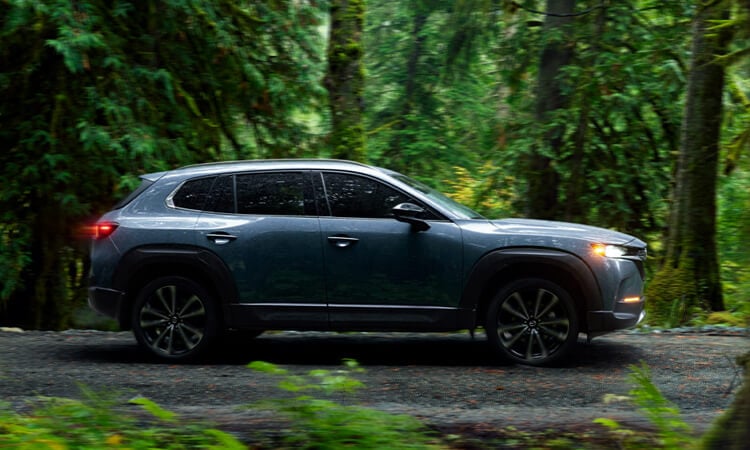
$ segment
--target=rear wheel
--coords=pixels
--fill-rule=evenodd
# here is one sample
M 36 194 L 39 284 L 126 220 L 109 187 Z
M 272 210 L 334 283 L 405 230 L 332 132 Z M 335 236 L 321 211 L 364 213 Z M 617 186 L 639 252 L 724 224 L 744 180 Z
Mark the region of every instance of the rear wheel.
M 568 292 L 556 284 L 544 279 L 528 278 L 515 281 L 500 289 L 489 305 L 485 327 L 490 344 L 503 356 L 516 362 L 532 365 L 548 365 L 565 357 L 577 340 L 579 326 L 574 302 Z
M 218 317 L 215 301 L 208 291 L 199 284 L 187 278 L 176 276 L 157 278 L 143 288 L 135 301 L 132 321 L 134 334 L 140 345 L 159 357 L 174 360 L 188 360 L 200 355 L 214 342 L 218 333 Z

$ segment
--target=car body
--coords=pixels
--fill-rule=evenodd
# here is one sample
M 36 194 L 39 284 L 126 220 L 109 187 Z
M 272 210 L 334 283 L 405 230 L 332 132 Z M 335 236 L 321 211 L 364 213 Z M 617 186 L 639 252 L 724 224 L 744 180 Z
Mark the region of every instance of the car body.
M 346 161 L 305 159 L 241 161 L 202 164 L 142 176 L 141 186 L 98 220 L 91 253 L 92 263 L 89 294 L 90 307 L 118 320 L 122 329 L 132 328 L 139 343 L 154 354 L 173 360 L 190 359 L 206 351 L 225 330 L 330 330 L 445 331 L 484 328 L 495 352 L 514 361 L 534 365 L 549 364 L 566 356 L 581 332 L 591 337 L 636 325 L 644 315 L 643 279 L 646 243 L 626 234 L 585 225 L 526 219 L 489 220 L 430 188 L 391 170 Z

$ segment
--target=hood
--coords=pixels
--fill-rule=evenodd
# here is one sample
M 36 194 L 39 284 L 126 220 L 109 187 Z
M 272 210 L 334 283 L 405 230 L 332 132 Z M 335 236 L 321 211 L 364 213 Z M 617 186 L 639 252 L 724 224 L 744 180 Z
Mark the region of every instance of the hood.
M 553 221 L 529 219 L 503 219 L 501 220 L 494 220 L 490 222 L 501 231 L 517 235 L 522 235 L 526 234 L 536 236 L 563 237 L 570 238 L 583 239 L 604 244 L 625 245 L 636 247 L 646 247 L 646 243 L 632 236 L 612 230 L 587 225 L 572 223 Z

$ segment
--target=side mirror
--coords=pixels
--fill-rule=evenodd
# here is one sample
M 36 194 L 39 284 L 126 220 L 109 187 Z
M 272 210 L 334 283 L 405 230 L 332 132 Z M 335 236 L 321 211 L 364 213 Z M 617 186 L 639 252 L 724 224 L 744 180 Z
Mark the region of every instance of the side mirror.
M 425 231 L 430 228 L 429 224 L 424 220 L 417 218 L 417 215 L 425 211 L 423 208 L 412 203 L 404 202 L 406 203 L 401 203 L 395 206 L 391 210 L 396 220 L 410 224 L 415 231 Z

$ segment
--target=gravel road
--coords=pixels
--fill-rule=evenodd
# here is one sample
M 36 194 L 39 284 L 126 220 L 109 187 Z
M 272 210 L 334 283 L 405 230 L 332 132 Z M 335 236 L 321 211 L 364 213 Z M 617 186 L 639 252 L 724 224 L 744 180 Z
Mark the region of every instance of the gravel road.
M 604 403 L 605 394 L 626 395 L 632 387 L 627 378 L 628 366 L 645 362 L 651 369 L 654 383 L 682 410 L 684 416 L 700 432 L 730 404 L 739 382 L 739 371 L 733 359 L 750 348 L 750 339 L 738 333 L 662 333 L 638 334 L 622 332 L 595 339 L 589 344 L 581 340 L 573 358 L 565 365 L 552 368 L 534 368 L 496 361 L 490 356 L 483 333 L 472 339 L 468 334 L 314 333 L 287 332 L 266 334 L 252 341 L 228 343 L 201 363 L 178 365 L 157 362 L 138 350 L 131 333 L 72 330 L 65 332 L 0 332 L 0 399 L 19 407 L 35 396 L 80 397 L 78 383 L 98 391 L 122 392 L 123 402 L 139 394 L 188 417 L 211 420 L 230 429 L 265 420 L 259 411 L 238 408 L 261 400 L 285 395 L 276 388 L 279 379 L 247 369 L 245 364 L 256 359 L 271 362 L 299 374 L 318 368 L 338 369 L 343 358 L 357 359 L 366 372 L 355 375 L 367 386 L 344 400 L 394 412 L 412 414 L 435 426 L 488 426 L 540 430 L 551 428 L 570 429 L 576 425 L 590 425 L 595 417 L 611 417 L 634 427 L 647 423 L 628 403 Z

